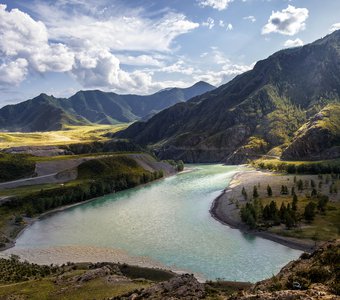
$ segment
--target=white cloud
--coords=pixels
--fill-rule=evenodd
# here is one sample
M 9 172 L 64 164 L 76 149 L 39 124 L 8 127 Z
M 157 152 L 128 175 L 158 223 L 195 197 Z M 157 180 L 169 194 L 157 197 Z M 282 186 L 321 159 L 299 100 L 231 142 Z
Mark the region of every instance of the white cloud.
M 223 28 L 226 28 L 227 31 L 229 31 L 233 30 L 233 25 L 230 23 L 226 23 L 222 20 L 219 21 L 219 26 Z
M 205 7 L 211 7 L 220 11 L 226 9 L 227 9 L 228 5 L 234 0 L 198 0 L 200 6 Z
M 7 85 L 7 84 L 11 85 L 12 84 L 17 85 L 26 77 L 27 71 L 28 62 L 24 59 L 20 58 L 13 61 L 12 61 L 8 63 L 4 63 L 0 65 L 0 84 Z
M 179 36 L 187 33 L 199 27 L 199 24 L 188 20 L 184 14 L 172 12 L 168 12 L 157 20 L 151 19 L 132 13 L 128 11 L 118 12 L 107 17 L 87 15 L 86 12 L 78 11 L 60 11 L 59 7 L 48 6 L 47 4 L 40 4 L 36 6 L 40 17 L 48 27 L 51 38 L 62 41 L 70 46 L 83 48 L 92 45 L 99 45 L 112 51 L 170 51 L 173 42 Z
M 0 84 L 19 84 L 32 71 L 41 73 L 48 72 L 69 72 L 84 88 L 91 88 L 100 87 L 104 89 L 112 89 L 119 92 L 131 92 L 146 93 L 153 90 L 166 87 L 171 81 L 159 82 L 153 82 L 152 72 L 144 71 L 126 71 L 121 68 L 121 63 L 136 66 L 151 66 L 163 68 L 165 63 L 155 58 L 161 56 L 159 52 L 169 53 L 175 38 L 196 28 L 200 25 L 190 21 L 182 14 L 171 12 L 167 12 L 156 21 L 137 15 L 125 17 L 120 16 L 116 17 L 111 16 L 107 19 L 97 19 L 93 16 L 88 16 L 77 11 L 66 11 L 60 10 L 60 6 L 49 6 L 40 3 L 37 7 L 37 14 L 42 21 L 36 21 L 27 14 L 17 9 L 7 10 L 6 5 L 0 5 L 0 52 L 2 56 L 0 62 Z M 167 72 L 174 71 L 192 75 L 193 70 L 180 63 L 170 67 Z M 142 54 L 137 55 L 115 54 L 113 52 L 122 50 L 128 50 L 140 52 L 150 52 L 150 55 Z M 61 43 L 51 41 L 63 41 Z
M 38 72 L 54 71 L 59 72 L 65 72 L 71 70 L 74 62 L 74 55 L 67 46 L 59 43 L 49 43 L 48 38 L 48 33 L 45 25 L 41 22 L 34 21 L 28 14 L 24 13 L 17 9 L 6 11 L 6 5 L 0 5 L 0 51 L 6 59 L 13 62 L 2 67 L 8 69 L 20 69 L 25 71 L 20 72 L 21 76 L 14 76 L 23 80 L 27 74 L 27 69 L 31 69 Z M 18 80 L 13 80 L 13 84 L 18 84 Z
M 336 23 L 332 25 L 329 30 L 331 32 L 333 32 L 337 30 L 340 30 L 340 23 Z
M 231 62 L 227 62 L 222 68 L 222 70 L 218 71 L 208 71 L 194 76 L 196 82 L 197 81 L 202 80 L 208 82 L 213 85 L 218 86 L 229 81 L 235 77 L 235 76 L 243 73 L 250 70 L 254 67 L 254 64 L 248 65 L 244 65 L 232 64 Z
M 309 12 L 307 8 L 296 8 L 291 5 L 287 5 L 289 6 L 281 11 L 272 12 L 267 24 L 262 28 L 262 34 L 279 33 L 284 35 L 288 35 L 292 36 L 305 29 L 306 26 L 305 21 L 307 20 Z
M 287 47 L 296 47 L 303 46 L 304 44 L 304 42 L 300 39 L 298 38 L 294 40 L 288 39 L 290 40 L 285 41 L 284 46 Z
M 203 80 L 209 82 L 209 83 L 217 86 L 227 82 L 236 76 L 249 70 L 253 68 L 255 64 L 250 65 L 233 63 L 230 59 L 228 59 L 222 51 L 217 47 L 211 47 L 211 52 L 206 55 L 200 57 L 205 60 L 207 64 L 214 65 L 218 65 L 218 68 L 212 69 L 202 72 L 198 71 L 193 74 L 195 81 Z
M 254 16 L 250 15 L 250 16 L 243 17 L 244 20 L 248 20 L 253 23 L 256 22 L 256 18 Z
M 213 18 L 209 17 L 208 17 L 206 21 L 202 23 L 202 26 L 209 27 L 207 28 L 211 29 L 213 28 L 215 24 L 215 20 Z
M 180 60 L 175 63 L 171 65 L 164 67 L 158 70 L 158 71 L 162 72 L 171 73 L 179 73 L 187 75 L 192 75 L 194 72 L 195 71 L 193 67 L 187 66 L 187 64 L 182 60 Z
M 161 66 L 164 64 L 159 60 L 150 55 L 141 55 L 137 56 L 125 55 L 116 55 L 117 57 L 120 61 L 123 64 L 135 66 Z

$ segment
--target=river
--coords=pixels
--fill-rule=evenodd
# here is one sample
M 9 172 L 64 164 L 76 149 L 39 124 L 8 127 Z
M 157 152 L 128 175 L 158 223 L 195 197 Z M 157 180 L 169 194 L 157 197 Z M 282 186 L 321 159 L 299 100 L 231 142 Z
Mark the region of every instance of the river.
M 121 251 L 127 256 L 145 258 L 171 268 L 192 272 L 206 279 L 222 278 L 226 280 L 247 281 L 254 282 L 271 276 L 276 273 L 289 261 L 298 257 L 301 252 L 267 240 L 242 233 L 221 224 L 210 216 L 209 210 L 213 201 L 228 184 L 235 172 L 240 171 L 242 167 L 200 164 L 187 166 L 192 170 L 144 186 L 98 198 L 93 201 L 76 206 L 48 216 L 37 221 L 20 235 L 14 248 L 10 249 L 7 253 L 15 253 L 33 261 L 46 262 L 46 255 L 50 262 L 72 259 L 67 255 L 68 249 L 72 249 L 84 259 L 94 260 L 86 256 L 93 253 L 87 249 L 104 249 L 110 253 L 109 249 Z

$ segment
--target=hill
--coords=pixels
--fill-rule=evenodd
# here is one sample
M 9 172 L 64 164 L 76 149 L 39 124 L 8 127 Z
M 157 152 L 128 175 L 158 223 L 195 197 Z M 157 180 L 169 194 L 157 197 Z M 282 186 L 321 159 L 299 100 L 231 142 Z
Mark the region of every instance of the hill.
M 261 61 L 257 62 L 253 69 L 238 76 L 228 83 L 212 91 L 183 103 L 179 103 L 159 113 L 148 121 L 135 123 L 125 130 L 116 134 L 117 137 L 133 139 L 137 143 L 149 146 L 156 150 L 160 158 L 182 159 L 187 162 L 216 162 L 241 163 L 246 161 L 250 158 L 262 156 L 272 150 L 279 149 L 279 154 L 293 141 L 298 130 L 316 114 L 329 104 L 340 102 L 340 31 L 336 31 L 323 38 L 305 46 L 282 50 Z M 306 159 L 312 158 L 308 154 Z M 285 155 L 288 156 L 288 149 Z
M 299 129 L 291 144 L 285 150 L 281 156 L 285 159 L 297 159 L 301 160 L 308 159 L 317 160 L 330 159 L 340 157 L 340 103 L 335 103 L 327 106 L 318 113 Z
M 214 89 L 215 87 L 207 83 L 201 81 L 190 87 L 186 88 L 172 88 L 160 91 L 154 94 L 145 96 L 135 95 L 122 95 L 95 90 L 87 91 L 79 91 L 74 95 L 67 99 L 50 96 L 42 94 L 34 98 L 15 105 L 8 105 L 0 109 L 0 129 L 10 131 L 22 131 L 26 132 L 60 130 L 67 125 L 110 124 L 122 123 L 134 121 L 142 118 L 146 119 L 156 113 L 170 106 L 179 102 L 183 102 L 193 97 Z

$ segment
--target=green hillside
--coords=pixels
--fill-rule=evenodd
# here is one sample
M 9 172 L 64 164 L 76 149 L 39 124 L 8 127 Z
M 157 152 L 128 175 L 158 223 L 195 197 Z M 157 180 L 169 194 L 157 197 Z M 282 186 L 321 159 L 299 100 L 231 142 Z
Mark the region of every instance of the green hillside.
M 312 118 L 298 130 L 296 136 L 288 147 L 283 153 L 282 157 L 285 159 L 296 159 L 300 160 L 309 159 L 315 160 L 326 159 L 330 159 L 340 157 L 340 103 L 336 103 L 328 105 Z
M 14 105 L 8 105 L 0 109 L 0 129 L 8 131 L 22 131 L 27 132 L 59 130 L 71 125 L 108 124 L 113 124 L 131 122 L 142 118 L 146 118 L 176 103 L 185 101 L 193 97 L 216 88 L 206 82 L 199 82 L 190 87 L 182 89 L 178 88 L 173 88 L 161 91 L 151 95 L 142 96 L 136 95 L 120 95 L 113 93 L 103 92 L 98 90 L 86 91 L 80 91 L 68 99 L 57 98 L 42 94 L 33 99 Z
M 328 104 L 340 102 L 340 31 L 337 31 L 311 44 L 300 47 L 279 51 L 266 59 L 258 62 L 252 70 L 238 76 L 228 83 L 210 92 L 184 103 L 180 103 L 159 113 L 147 122 L 137 122 L 115 136 L 132 139 L 138 143 L 151 146 L 161 158 L 168 158 L 181 159 L 187 162 L 219 162 L 238 163 L 245 162 L 251 157 L 264 155 L 270 150 L 279 146 L 284 149 L 292 142 L 298 129 Z M 256 139 L 260 140 L 264 147 L 252 147 L 250 141 Z

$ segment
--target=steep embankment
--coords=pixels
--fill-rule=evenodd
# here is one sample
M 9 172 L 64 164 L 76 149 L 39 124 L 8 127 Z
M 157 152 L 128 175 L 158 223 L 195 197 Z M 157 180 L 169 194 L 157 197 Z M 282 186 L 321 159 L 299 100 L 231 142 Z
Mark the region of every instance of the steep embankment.
M 147 122 L 139 122 L 135 123 L 125 130 L 116 134 L 118 137 L 131 139 L 141 144 L 150 146 L 155 149 L 161 158 L 169 158 L 182 159 L 187 162 L 213 162 L 224 161 L 230 163 L 241 163 L 248 159 L 266 154 L 272 148 L 290 143 L 296 131 L 312 116 L 317 113 L 329 102 L 340 102 L 340 31 L 336 31 L 322 39 L 306 46 L 279 51 L 266 59 L 258 62 L 252 70 L 238 76 L 230 82 L 212 91 L 183 103 L 179 103 L 157 114 Z
M 172 88 L 163 90 L 151 95 L 142 96 L 138 95 L 121 95 L 113 93 L 103 92 L 98 90 L 80 91 L 74 95 L 67 99 L 55 97 L 42 94 L 33 99 L 14 105 L 8 105 L 0 109 L 0 126 L 1 130 L 32 132 L 37 131 L 44 131 L 59 130 L 69 125 L 110 124 L 114 124 L 133 121 L 150 116 L 170 106 L 179 102 L 183 102 L 195 96 L 202 94 L 215 88 L 215 87 L 207 83 L 201 81 L 188 88 Z

